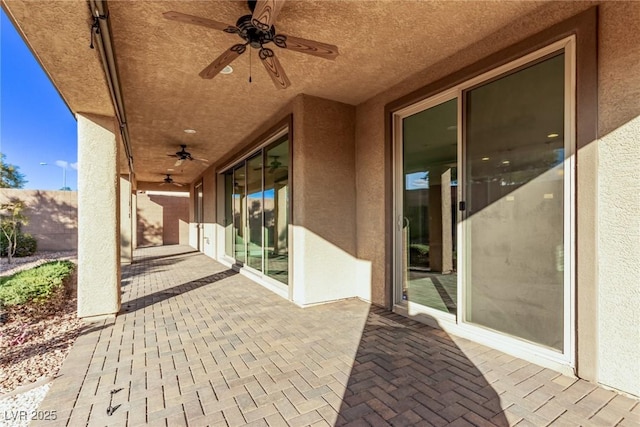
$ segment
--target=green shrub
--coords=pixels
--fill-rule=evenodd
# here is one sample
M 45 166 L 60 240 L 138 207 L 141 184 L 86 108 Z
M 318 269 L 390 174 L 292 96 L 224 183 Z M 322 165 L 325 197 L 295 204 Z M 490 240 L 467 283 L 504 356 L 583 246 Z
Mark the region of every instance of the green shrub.
M 52 261 L 31 269 L 22 271 L 8 277 L 0 278 L 0 303 L 7 306 L 23 304 L 30 301 L 40 302 L 46 300 L 51 296 L 63 285 L 64 281 L 75 270 L 75 265 L 69 261 Z
M 416 252 L 416 254 L 421 255 L 428 255 L 429 251 L 429 245 L 415 243 L 410 245 L 410 249 L 412 252 Z
M 409 252 L 409 262 L 411 266 L 416 267 L 429 268 L 429 245 L 415 243 L 410 245 Z
M 19 232 L 17 239 L 17 246 L 14 257 L 24 257 L 32 255 L 37 251 L 37 242 L 35 238 L 31 234 Z M 0 233 L 0 256 L 7 256 L 7 251 L 8 245 L 6 236 L 2 233 Z

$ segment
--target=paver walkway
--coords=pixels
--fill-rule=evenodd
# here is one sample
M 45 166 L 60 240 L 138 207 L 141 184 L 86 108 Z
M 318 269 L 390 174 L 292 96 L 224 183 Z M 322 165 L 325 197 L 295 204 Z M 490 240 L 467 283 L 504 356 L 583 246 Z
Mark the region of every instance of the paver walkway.
M 640 425 L 640 406 L 639 402 L 580 380 L 573 379 L 413 321 L 354 299 L 302 309 L 208 258 L 185 247 L 178 246 L 137 250 L 134 264 L 123 269 L 123 313 L 112 321 L 90 325 L 77 342 L 39 410 L 57 410 L 58 420 L 49 424 L 76 426 L 133 426 L 137 425 L 170 426 L 329 426 L 336 425 L 369 426 L 572 425 L 623 426 Z

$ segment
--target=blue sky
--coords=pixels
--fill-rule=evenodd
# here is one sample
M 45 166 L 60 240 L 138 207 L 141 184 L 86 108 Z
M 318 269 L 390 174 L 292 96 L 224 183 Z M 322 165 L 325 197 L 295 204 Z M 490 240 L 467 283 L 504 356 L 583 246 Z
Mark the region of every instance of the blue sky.
M 75 119 L 66 105 L 5 14 L 2 9 L 0 20 L 0 151 L 6 155 L 5 161 L 18 167 L 28 180 L 25 189 L 59 190 L 63 185 L 63 170 L 62 165 L 66 164 L 66 185 L 73 190 L 77 190 L 77 171 L 68 166 L 77 162 L 77 128 Z M 48 165 L 40 165 L 41 161 Z

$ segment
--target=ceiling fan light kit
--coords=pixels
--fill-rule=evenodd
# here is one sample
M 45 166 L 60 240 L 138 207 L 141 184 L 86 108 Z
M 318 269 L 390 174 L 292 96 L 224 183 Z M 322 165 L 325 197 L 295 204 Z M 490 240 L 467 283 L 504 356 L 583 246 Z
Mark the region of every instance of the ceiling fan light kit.
M 338 46 L 278 33 L 273 25 L 284 3 L 284 0 L 249 0 L 248 5 L 253 14 L 241 16 L 237 21 L 235 26 L 225 24 L 221 22 L 173 11 L 166 12 L 162 15 L 167 19 L 180 22 L 203 26 L 239 36 L 244 42 L 233 45 L 219 56 L 199 73 L 200 77 L 210 79 L 216 76 L 232 62 L 246 51 L 247 46 L 258 50 L 258 56 L 277 88 L 282 89 L 289 87 L 291 83 L 278 59 L 274 50 L 267 46 L 271 43 L 277 47 L 333 60 L 338 56 Z

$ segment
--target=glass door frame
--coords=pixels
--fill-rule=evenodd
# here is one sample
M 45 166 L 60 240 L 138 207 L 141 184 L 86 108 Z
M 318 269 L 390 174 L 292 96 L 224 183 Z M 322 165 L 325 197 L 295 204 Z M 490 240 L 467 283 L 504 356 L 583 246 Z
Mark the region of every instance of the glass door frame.
M 441 329 L 508 353 L 572 375 L 576 367 L 576 303 L 575 299 L 576 225 L 575 157 L 576 151 L 576 37 L 572 35 L 456 85 L 435 95 L 406 107 L 392 112 L 392 127 L 393 157 L 392 161 L 393 217 L 392 307 L 394 311 L 410 316 Z M 467 261 L 465 223 L 467 216 L 465 211 L 457 210 L 457 284 L 458 302 L 455 315 L 426 307 L 412 313 L 410 306 L 402 301 L 403 268 L 402 263 L 403 189 L 403 156 L 402 119 L 455 98 L 458 100 L 458 202 L 465 202 L 465 171 L 464 108 L 466 91 L 500 77 L 517 71 L 557 52 L 564 52 L 565 57 L 564 78 L 565 85 L 564 110 L 565 159 L 563 164 L 564 178 L 564 288 L 563 325 L 564 351 L 561 353 L 530 342 L 466 322 L 466 270 L 465 265 Z

